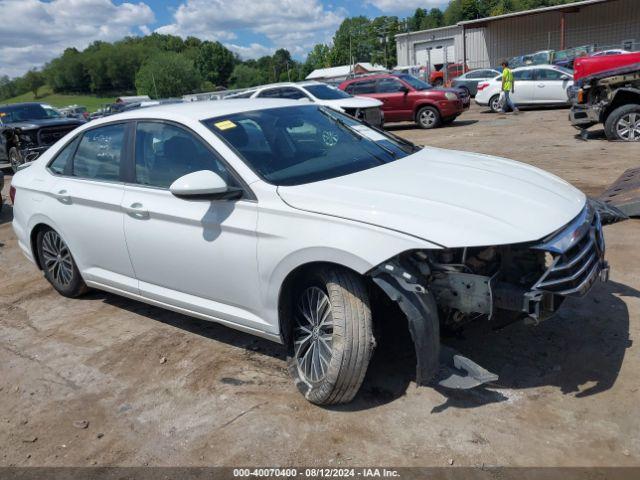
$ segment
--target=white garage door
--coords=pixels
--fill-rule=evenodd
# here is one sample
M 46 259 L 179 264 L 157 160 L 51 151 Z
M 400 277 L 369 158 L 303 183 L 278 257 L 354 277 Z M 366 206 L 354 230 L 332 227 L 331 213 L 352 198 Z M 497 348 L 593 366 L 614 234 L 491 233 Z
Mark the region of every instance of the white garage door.
M 453 39 L 445 39 L 426 42 L 415 45 L 415 58 L 416 64 L 423 66 L 427 66 L 429 63 L 432 68 L 436 65 L 445 63 L 446 62 L 455 62 L 455 48 Z

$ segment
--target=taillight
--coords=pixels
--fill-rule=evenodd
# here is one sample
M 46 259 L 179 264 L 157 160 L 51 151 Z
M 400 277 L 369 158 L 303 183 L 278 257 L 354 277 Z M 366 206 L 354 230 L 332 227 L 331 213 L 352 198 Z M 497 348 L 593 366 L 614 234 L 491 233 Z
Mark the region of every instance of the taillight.
M 15 204 L 16 189 L 12 184 L 10 187 L 9 194 L 12 204 Z
M 489 86 L 489 83 L 485 82 L 481 83 L 480 83 L 477 88 L 478 91 L 481 91 Z

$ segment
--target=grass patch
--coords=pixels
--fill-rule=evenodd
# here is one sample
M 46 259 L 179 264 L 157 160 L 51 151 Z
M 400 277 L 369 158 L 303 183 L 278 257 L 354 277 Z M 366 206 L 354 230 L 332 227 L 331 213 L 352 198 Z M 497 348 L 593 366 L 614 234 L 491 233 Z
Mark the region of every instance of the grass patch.
M 100 108 L 105 104 L 114 102 L 116 97 L 101 97 L 89 95 L 61 94 L 53 93 L 49 86 L 43 86 L 39 91 L 38 98 L 34 98 L 33 93 L 29 92 L 9 99 L 0 100 L 0 104 L 7 104 L 25 102 L 37 102 L 49 104 L 55 107 L 64 107 L 75 104 L 87 107 L 88 111 L 93 112 Z

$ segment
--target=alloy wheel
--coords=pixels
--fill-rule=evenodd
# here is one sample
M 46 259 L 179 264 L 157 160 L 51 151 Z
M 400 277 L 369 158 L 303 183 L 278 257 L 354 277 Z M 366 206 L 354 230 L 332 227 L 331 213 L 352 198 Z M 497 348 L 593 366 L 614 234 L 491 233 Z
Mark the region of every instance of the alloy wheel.
M 420 117 L 419 119 L 422 125 L 427 126 L 429 127 L 434 125 L 437 121 L 436 114 L 433 110 L 426 109 L 420 113 Z
M 42 250 L 44 267 L 51 275 L 52 280 L 62 287 L 69 285 L 73 279 L 74 274 L 72 257 L 68 247 L 59 235 L 54 230 L 49 230 L 44 235 L 42 239 Z
M 501 103 L 499 98 L 500 97 L 496 98 L 491 102 L 491 109 L 495 112 L 496 112 L 500 111 L 501 107 Z
M 626 141 L 640 141 L 640 113 L 632 112 L 621 117 L 616 124 L 616 131 L 619 138 Z
M 296 324 L 294 330 L 294 355 L 300 375 L 310 382 L 319 382 L 325 377 L 330 363 L 332 354 L 333 320 L 329 298 L 323 290 L 314 286 L 304 290 L 300 295 L 295 314 Z

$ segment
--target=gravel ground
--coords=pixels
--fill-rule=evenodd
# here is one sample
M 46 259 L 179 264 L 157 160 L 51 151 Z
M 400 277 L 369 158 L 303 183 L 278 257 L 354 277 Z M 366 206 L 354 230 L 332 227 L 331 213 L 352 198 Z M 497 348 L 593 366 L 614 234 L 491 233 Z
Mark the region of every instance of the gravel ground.
M 0 220 L 0 466 L 195 465 L 450 466 L 477 465 L 640 466 L 639 368 L 640 297 L 640 224 L 637 219 L 605 228 L 612 279 L 607 285 L 598 284 L 584 300 L 568 300 L 555 318 L 536 326 L 518 323 L 498 331 L 469 331 L 447 342 L 501 377 L 492 387 L 454 394 L 415 386 L 412 346 L 402 323 L 382 340 L 360 394 L 351 405 L 324 409 L 306 403 L 288 378 L 281 346 L 222 327 L 100 292 L 73 301 L 57 295 L 19 252 L 11 227 L 11 208 L 5 205 Z M 394 132 L 418 143 L 505 156 L 547 169 L 595 196 L 627 169 L 640 163 L 640 146 L 606 142 L 598 132 L 588 143 L 577 139 L 563 109 L 525 112 L 519 116 L 489 114 L 474 106 L 450 127 L 427 132 L 408 125 L 393 125 Z

